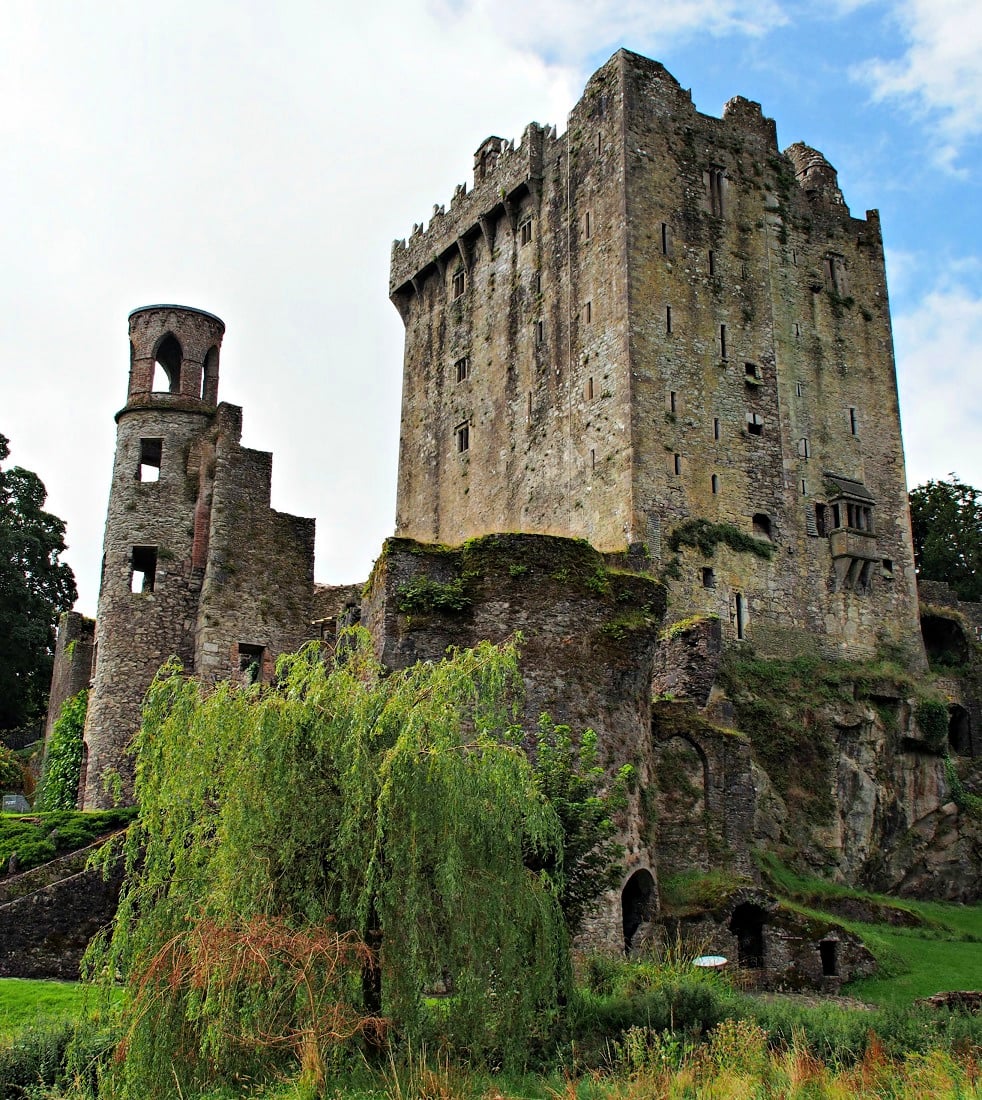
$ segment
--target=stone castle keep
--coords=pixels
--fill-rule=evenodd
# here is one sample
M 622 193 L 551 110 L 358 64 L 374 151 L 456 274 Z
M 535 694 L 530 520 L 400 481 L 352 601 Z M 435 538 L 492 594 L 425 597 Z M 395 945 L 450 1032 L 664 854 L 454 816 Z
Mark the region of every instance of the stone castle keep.
M 278 513 L 270 505 L 271 455 L 241 447 L 242 409 L 218 401 L 223 322 L 200 310 L 157 304 L 131 313 L 127 401 L 120 411 L 96 629 L 69 615 L 59 637 L 51 711 L 92 676 L 81 799 L 87 808 L 112 802 L 106 776 L 118 772 L 125 797 L 133 788 L 125 747 L 139 723 L 141 699 L 157 668 L 173 654 L 200 679 L 272 680 L 277 656 L 361 620 L 390 669 L 522 630 L 528 720 L 547 709 L 557 721 L 598 730 L 608 764 L 635 763 L 640 781 L 621 823 L 627 855 L 624 884 L 593 924 L 594 939 L 627 944 L 657 910 L 660 877 L 720 865 L 754 878 L 753 851 L 797 838 L 794 798 L 770 781 L 720 677 L 721 662 L 743 642 L 763 658 L 815 653 L 862 663 L 888 651 L 915 671 L 926 668 L 915 576 L 881 235 L 876 211 L 852 218 L 829 162 L 803 143 L 779 151 L 774 122 L 739 96 L 716 119 L 696 112 L 690 96 L 660 64 L 621 50 L 591 78 L 563 133 L 531 123 L 518 144 L 491 136 L 475 153 L 474 180 L 392 250 L 390 295 L 406 327 L 396 528 L 365 587 L 314 584 L 314 521 Z M 942 758 L 926 750 L 911 703 L 897 685 L 881 683 L 830 705 L 829 814 L 805 830 L 823 869 L 848 881 L 955 898 L 978 894 L 980 836 L 949 798 Z M 960 756 L 975 757 L 979 707 L 949 683 Z M 431 597 L 453 586 L 453 605 Z

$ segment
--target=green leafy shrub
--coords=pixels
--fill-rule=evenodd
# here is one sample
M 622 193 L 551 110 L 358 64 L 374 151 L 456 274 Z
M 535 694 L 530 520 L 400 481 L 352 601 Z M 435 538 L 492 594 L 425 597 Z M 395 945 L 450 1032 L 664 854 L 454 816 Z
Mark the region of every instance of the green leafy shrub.
M 0 815 L 0 868 L 5 867 L 11 855 L 16 852 L 19 870 L 23 871 L 49 861 L 57 856 L 84 847 L 101 836 L 124 827 L 134 819 L 137 812 L 135 808 L 128 807 L 113 810 L 88 812 L 66 811 L 18 816 L 12 815 Z
M 748 535 L 732 524 L 724 523 L 714 523 L 702 518 L 698 518 L 685 521 L 671 531 L 666 543 L 672 551 L 677 553 L 682 546 L 697 548 L 706 556 L 713 556 L 717 545 L 724 545 L 737 552 L 749 553 L 763 559 L 769 559 L 773 556 L 774 548 L 770 542 Z
M 43 776 L 34 807 L 37 811 L 72 810 L 77 806 L 83 747 L 83 734 L 87 709 L 88 691 L 84 689 L 65 702 L 58 717 L 53 725 L 45 760 Z
M 459 613 L 467 609 L 471 604 L 471 598 L 465 594 L 463 580 L 459 578 L 449 582 L 438 582 L 424 576 L 417 576 L 414 580 L 401 586 L 398 591 L 398 611 L 407 614 L 430 614 L 437 612 Z
M 923 699 L 918 704 L 915 710 L 915 720 L 923 735 L 925 746 L 937 754 L 943 752 L 947 744 L 948 734 L 948 709 L 945 703 L 939 700 L 931 699 Z
M 14 750 L 9 748 L 5 745 L 0 744 L 0 788 L 9 791 L 19 791 L 23 789 L 24 778 L 21 764 Z

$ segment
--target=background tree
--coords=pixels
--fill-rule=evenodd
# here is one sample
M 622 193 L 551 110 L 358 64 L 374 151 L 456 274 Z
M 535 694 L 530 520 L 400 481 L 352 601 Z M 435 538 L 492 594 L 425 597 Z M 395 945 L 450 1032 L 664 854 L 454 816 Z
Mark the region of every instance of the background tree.
M 920 579 L 948 582 L 961 600 L 974 601 L 982 600 L 982 498 L 978 490 L 959 481 L 953 472 L 947 480 L 931 480 L 911 491 L 910 500 L 915 562 Z
M 49 689 L 57 619 L 61 612 L 69 610 L 78 596 L 71 567 L 58 559 L 65 549 L 63 521 L 42 509 L 47 495 L 43 483 L 35 474 L 17 466 L 0 471 L 0 731 L 22 727 L 42 714 Z M 0 433 L 0 464 L 9 456 L 8 440 Z

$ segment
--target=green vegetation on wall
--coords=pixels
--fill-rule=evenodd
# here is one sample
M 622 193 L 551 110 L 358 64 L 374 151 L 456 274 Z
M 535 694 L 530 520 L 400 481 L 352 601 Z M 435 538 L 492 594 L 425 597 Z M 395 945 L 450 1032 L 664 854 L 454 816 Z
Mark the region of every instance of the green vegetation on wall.
M 77 806 L 83 748 L 83 734 L 87 709 L 88 691 L 84 689 L 64 702 L 60 713 L 53 725 L 45 759 L 42 779 L 34 805 L 36 811 L 72 810 Z

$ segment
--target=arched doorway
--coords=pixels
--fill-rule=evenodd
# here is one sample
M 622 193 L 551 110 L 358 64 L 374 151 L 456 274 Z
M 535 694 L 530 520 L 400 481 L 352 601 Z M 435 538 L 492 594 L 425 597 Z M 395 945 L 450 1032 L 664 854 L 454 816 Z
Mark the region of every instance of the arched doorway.
M 765 911 L 759 906 L 749 902 L 745 902 L 738 905 L 733 911 L 728 927 L 737 940 L 739 965 L 747 969 L 759 969 L 763 967 L 765 954 L 763 928 L 766 917 Z
M 652 874 L 646 869 L 640 869 L 629 878 L 622 891 L 621 900 L 623 933 L 625 953 L 630 954 L 634 938 L 641 926 L 651 920 L 654 914 L 655 884 Z
M 960 756 L 972 756 L 972 751 L 971 725 L 969 712 L 963 707 L 957 704 L 952 704 L 949 708 L 948 740 L 950 751 L 954 754 Z

